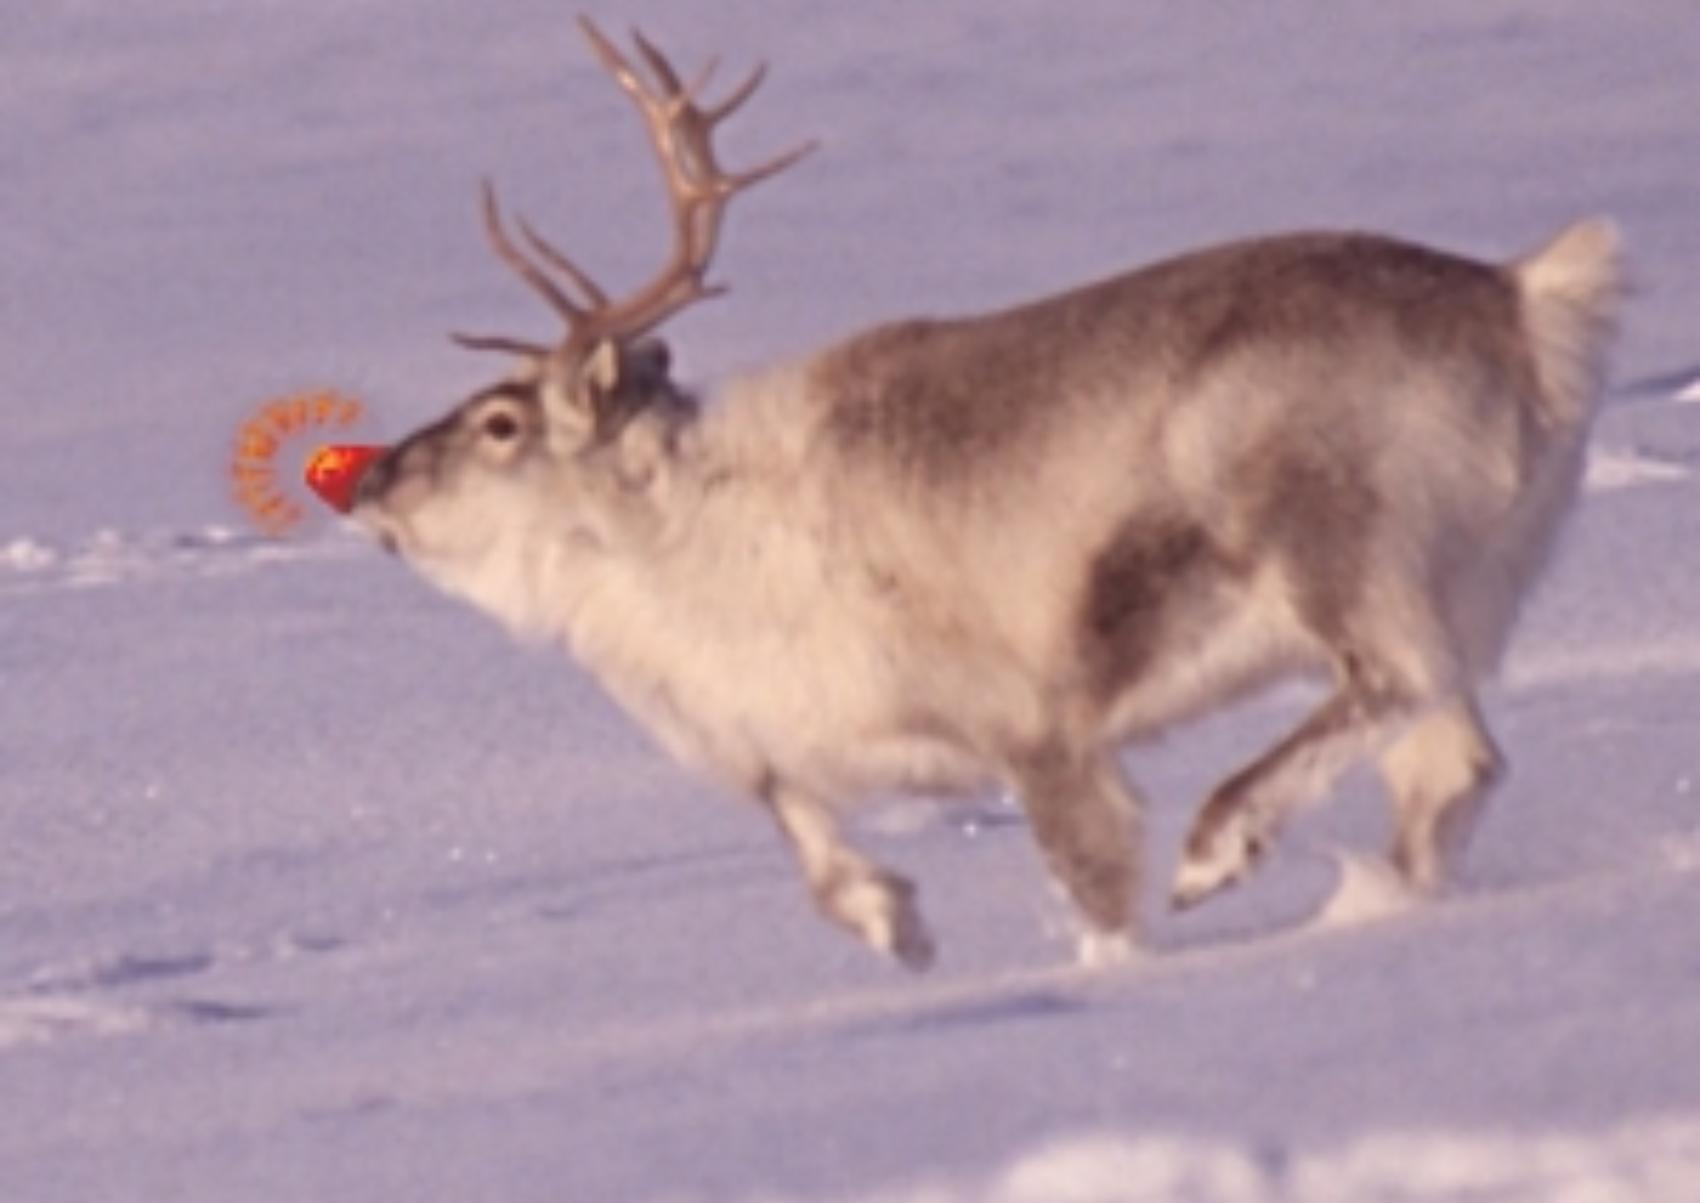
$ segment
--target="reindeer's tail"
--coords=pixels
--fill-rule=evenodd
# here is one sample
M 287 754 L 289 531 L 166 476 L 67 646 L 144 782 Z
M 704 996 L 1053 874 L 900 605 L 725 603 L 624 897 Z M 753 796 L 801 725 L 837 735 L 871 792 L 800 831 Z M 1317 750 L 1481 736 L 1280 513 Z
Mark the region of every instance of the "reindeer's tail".
M 1616 330 L 1618 314 L 1627 285 L 1621 238 L 1615 225 L 1606 218 L 1592 218 L 1572 224 L 1545 246 L 1510 265 L 1522 298 L 1524 324 L 1535 363 L 1542 411 L 1555 426 L 1570 427 L 1590 419 L 1604 382 L 1608 346 Z

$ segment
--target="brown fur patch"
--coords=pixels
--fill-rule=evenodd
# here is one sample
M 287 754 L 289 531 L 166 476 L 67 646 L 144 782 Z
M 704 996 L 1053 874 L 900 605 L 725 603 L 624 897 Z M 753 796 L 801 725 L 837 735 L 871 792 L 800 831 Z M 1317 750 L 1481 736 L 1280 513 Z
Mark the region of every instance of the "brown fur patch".
M 1026 435 L 1042 402 L 1055 392 L 1055 381 L 1047 381 L 1042 347 L 1031 337 L 1011 341 L 982 337 L 974 324 L 915 321 L 881 327 L 825 355 L 814 371 L 831 403 L 825 422 L 829 439 L 852 456 L 893 457 L 900 468 L 932 478 L 986 458 Z
M 1260 531 L 1268 550 L 1279 557 L 1299 615 L 1317 636 L 1334 645 L 1345 637 L 1368 583 L 1373 536 L 1385 506 L 1369 479 L 1362 458 L 1351 445 L 1301 444 L 1281 440 L 1264 461 L 1248 466 L 1248 483 L 1255 515 L 1251 528 Z
M 1205 571 L 1223 566 L 1206 532 L 1196 524 L 1178 517 L 1143 515 L 1128 520 L 1090 562 L 1080 617 L 1084 655 L 1095 696 L 1108 697 L 1133 681 L 1164 644 L 1168 617 L 1174 605 L 1185 605 L 1190 585 L 1197 584 Z
M 1186 378 L 1208 370 L 1252 345 L 1285 343 L 1292 345 L 1362 336 L 1366 324 L 1382 326 L 1387 337 L 1407 353 L 1441 360 L 1463 348 L 1481 346 L 1486 359 L 1499 363 L 1522 357 L 1517 293 L 1512 281 L 1497 268 L 1424 247 L 1365 234 L 1311 234 L 1236 244 L 1173 261 L 1170 319 L 1191 334 L 1176 340 L 1176 375 Z

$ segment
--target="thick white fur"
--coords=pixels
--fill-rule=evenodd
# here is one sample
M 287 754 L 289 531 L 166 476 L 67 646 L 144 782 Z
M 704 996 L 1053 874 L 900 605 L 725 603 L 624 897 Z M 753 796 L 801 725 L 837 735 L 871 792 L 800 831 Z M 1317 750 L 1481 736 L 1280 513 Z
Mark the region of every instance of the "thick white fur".
M 960 667 L 948 648 L 917 658 L 912 633 L 891 626 L 889 609 L 855 555 L 856 532 L 831 481 L 822 479 L 797 416 L 805 383 L 800 365 L 735 382 L 681 438 L 666 472 L 654 474 L 641 494 L 574 499 L 575 524 L 514 539 L 530 553 L 509 556 L 499 540 L 461 589 L 522 633 L 560 639 L 682 759 L 745 790 L 774 774 L 822 798 L 837 799 L 880 787 L 967 788 L 988 780 L 986 770 L 949 741 L 913 734 L 898 719 L 921 676 L 936 688 Z

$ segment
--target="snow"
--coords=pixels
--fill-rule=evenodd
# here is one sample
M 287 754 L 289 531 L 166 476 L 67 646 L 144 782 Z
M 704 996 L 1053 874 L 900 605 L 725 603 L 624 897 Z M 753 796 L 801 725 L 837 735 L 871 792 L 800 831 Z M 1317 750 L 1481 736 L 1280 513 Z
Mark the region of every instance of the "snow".
M 1618 1200 L 1685 1196 L 1700 1172 L 1700 1130 L 1690 1124 L 1664 1122 L 1620 1125 L 1595 1138 L 1549 1137 L 1534 1139 L 1424 1132 L 1372 1137 L 1291 1159 L 1223 1143 L 1193 1138 L 1129 1138 L 1103 1135 L 1071 1137 L 1035 1151 L 970 1193 L 948 1185 L 917 1187 L 876 1197 L 881 1203 L 1098 1203 L 1111 1199 L 1162 1199 L 1256 1203 L 1402 1203 L 1439 1198 L 1469 1199 L 1474 1203 L 1509 1203 L 1534 1198 L 1561 1203 L 1614 1203 Z
M 284 543 L 251 536 L 223 492 L 233 432 L 264 400 L 330 385 L 363 399 L 382 439 L 430 418 L 494 368 L 439 337 L 453 327 L 546 335 L 544 315 L 483 250 L 473 201 L 481 174 L 610 280 L 638 279 L 659 251 L 661 211 L 633 122 L 553 0 L 385 5 L 372 0 L 61 0 L 12 25 L 0 47 L 0 401 L 7 465 L 0 496 L 0 1201 L 122 1200 L 885 1201 L 1605 1201 L 1700 1198 L 1700 771 L 1694 736 L 1700 705 L 1700 416 L 1692 405 L 1700 239 L 1690 198 L 1700 150 L 1700 29 L 1685 1 L 1439 0 L 1422 6 L 864 3 L 809 8 L 767 0 L 589 5 L 611 29 L 637 19 L 684 58 L 721 50 L 728 72 L 767 57 L 773 78 L 727 138 L 737 163 L 819 134 L 822 151 L 738 205 L 719 266 L 736 291 L 670 329 L 682 369 L 707 380 L 902 312 L 952 312 L 1019 299 L 1201 242 L 1297 225 L 1375 226 L 1480 254 L 1510 255 L 1594 210 L 1621 221 L 1638 267 L 1616 378 L 1600 427 L 1585 502 L 1487 707 L 1513 767 L 1454 894 L 1408 906 L 1367 859 L 1386 839 L 1382 805 L 1366 778 L 1296 826 L 1257 879 L 1192 914 L 1167 915 L 1159 897 L 1193 807 L 1215 780 L 1296 716 L 1304 698 L 1280 691 L 1130 757 L 1153 810 L 1148 954 L 1092 973 L 1070 964 L 1067 921 L 1007 803 L 871 813 L 860 837 L 919 881 L 943 951 L 929 977 L 899 975 L 815 919 L 766 820 L 671 767 L 576 671 L 444 600 L 329 520 Z
M 1417 896 L 1383 857 L 1372 858 L 1343 850 L 1335 850 L 1334 856 L 1338 871 L 1336 884 L 1315 920 L 1322 926 L 1347 926 L 1389 919 L 1422 904 L 1425 900 Z
M 1619 449 L 1603 448 L 1591 454 L 1586 476 L 1586 483 L 1594 489 L 1601 490 L 1630 487 L 1641 484 L 1671 483 L 1683 481 L 1692 475 L 1692 469 L 1681 463 L 1676 463 Z

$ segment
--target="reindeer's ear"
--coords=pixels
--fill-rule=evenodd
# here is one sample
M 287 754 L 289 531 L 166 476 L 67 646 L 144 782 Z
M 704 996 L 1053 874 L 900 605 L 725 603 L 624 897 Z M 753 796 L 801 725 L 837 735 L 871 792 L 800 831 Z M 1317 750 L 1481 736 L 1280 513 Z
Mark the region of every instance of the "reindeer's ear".
M 665 342 L 648 337 L 626 346 L 613 339 L 602 339 L 575 361 L 553 360 L 545 366 L 542 379 L 542 394 L 552 442 L 563 451 L 574 451 L 616 435 L 634 415 L 653 403 L 658 396 L 674 393 L 670 378 L 671 354 Z
M 554 353 L 542 362 L 538 379 L 538 388 L 551 446 L 562 452 L 574 452 L 593 440 L 597 426 L 598 399 L 605 392 L 605 386 L 598 382 L 610 371 L 603 361 L 609 353 L 610 343 L 599 343 L 586 357 L 568 357 Z
M 645 388 L 642 363 L 632 350 L 611 339 L 603 339 L 596 344 L 580 370 L 580 387 L 591 409 L 594 433 L 598 441 L 616 435 L 630 416 L 642 407 Z
M 666 343 L 658 338 L 645 338 L 628 345 L 621 345 L 611 340 L 602 340 L 594 348 L 580 373 L 592 391 L 605 401 L 617 397 L 643 398 L 657 387 L 668 384 L 672 355 Z
M 542 366 L 539 385 L 551 443 L 562 451 L 577 451 L 593 441 L 608 425 L 611 414 L 620 407 L 617 400 L 624 387 L 626 373 L 625 354 L 617 341 L 602 338 L 586 352 L 573 357 L 551 356 Z
M 642 339 L 625 350 L 625 371 L 629 374 L 632 384 L 645 393 L 655 388 L 668 384 L 671 365 L 671 352 L 667 344 L 659 338 L 650 337 Z
M 617 394 L 623 384 L 626 370 L 626 357 L 618 343 L 611 339 L 601 339 L 596 343 L 587 357 L 580 371 L 580 381 L 587 394 L 597 401 L 603 401 Z

